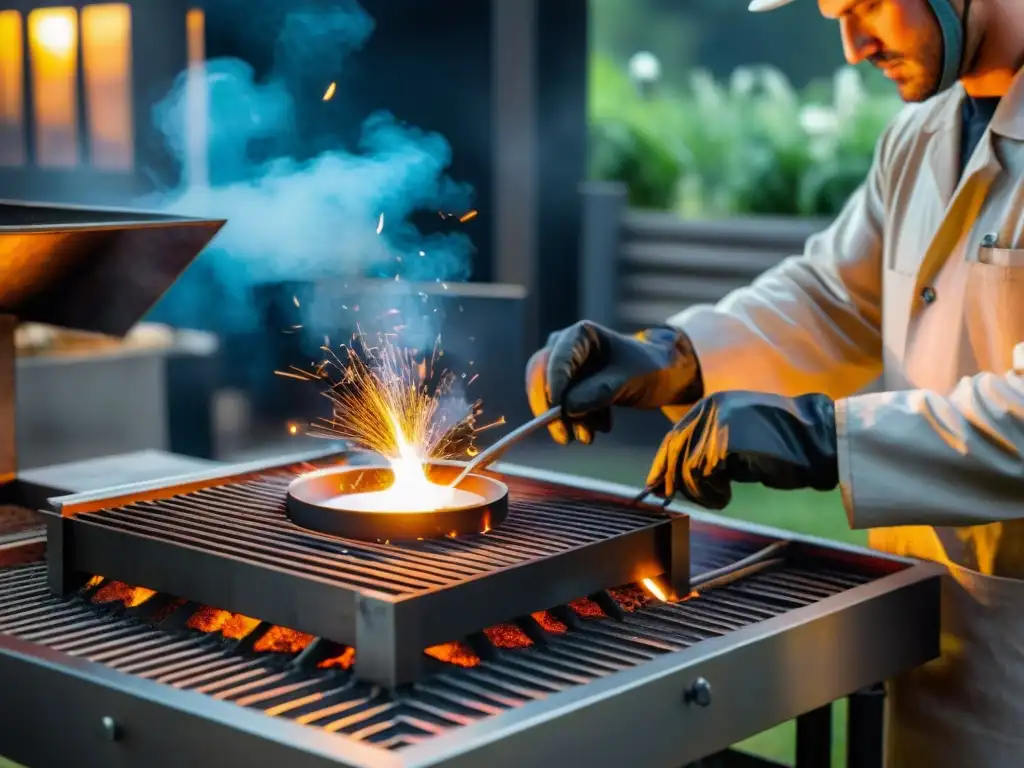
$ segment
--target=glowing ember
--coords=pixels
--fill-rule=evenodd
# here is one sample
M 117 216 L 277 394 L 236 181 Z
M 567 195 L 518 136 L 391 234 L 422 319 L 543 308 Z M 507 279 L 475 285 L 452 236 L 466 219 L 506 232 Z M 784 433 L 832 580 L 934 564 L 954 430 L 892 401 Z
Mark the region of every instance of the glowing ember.
M 426 655 L 446 663 L 461 667 L 468 668 L 474 667 L 480 664 L 481 660 L 466 644 L 459 642 L 452 642 L 430 647 L 425 650 Z
M 191 616 L 187 622 L 187 628 L 194 629 L 206 633 L 219 632 L 222 628 L 233 615 L 229 612 L 217 609 L 208 606 L 204 606 L 198 610 Z
M 415 353 L 400 349 L 383 337 L 379 338 L 377 346 L 372 346 L 358 333 L 353 341 L 364 352 L 361 357 L 353 348 L 343 345 L 339 356 L 327 346 L 321 348 L 327 357 L 312 374 L 299 371 L 277 373 L 295 378 L 330 379 L 326 371 L 335 368 L 341 371 L 340 379 L 332 382 L 325 394 L 333 403 L 332 417 L 314 424 L 314 435 L 345 440 L 360 448 L 382 455 L 389 461 L 393 474 L 393 484 L 379 491 L 339 496 L 330 505 L 373 512 L 427 512 L 482 503 L 480 496 L 432 482 L 426 474 L 426 464 L 432 460 L 452 458 L 472 448 L 473 437 L 481 430 L 474 426 L 478 404 L 444 408 L 443 403 L 457 377 L 448 371 L 434 372 L 442 353 L 437 347 L 428 359 L 419 359 Z
M 622 610 L 629 612 L 633 612 L 646 606 L 650 601 L 650 595 L 640 588 L 634 585 L 608 590 L 610 594 Z
M 484 633 L 490 642 L 498 648 L 512 649 L 515 648 L 525 648 L 533 645 L 533 641 L 527 636 L 523 630 L 514 624 L 503 624 L 485 629 Z
M 134 608 L 140 606 L 154 595 L 154 591 L 140 587 L 134 587 L 120 582 L 115 581 L 104 584 L 92 598 L 93 602 L 99 604 L 115 602 L 122 602 L 126 608 Z
M 255 652 L 298 653 L 314 640 L 313 636 L 283 627 L 275 626 L 269 629 L 256 643 L 254 647 Z
M 353 666 L 355 659 L 355 649 L 351 647 L 347 647 L 342 653 L 337 656 L 326 659 L 320 662 L 317 666 L 324 669 L 331 668 L 338 668 L 344 670 L 348 670 Z
M 545 631 L 557 634 L 561 634 L 567 632 L 568 628 L 565 624 L 557 619 L 546 611 L 542 611 L 531 614 L 534 619 Z
M 602 608 L 594 601 L 588 598 L 583 598 L 570 603 L 570 608 L 580 616 L 584 618 L 605 618 L 606 615 Z
M 222 626 L 220 631 L 223 637 L 230 639 L 240 640 L 250 634 L 259 624 L 259 620 L 239 614 L 233 614 Z

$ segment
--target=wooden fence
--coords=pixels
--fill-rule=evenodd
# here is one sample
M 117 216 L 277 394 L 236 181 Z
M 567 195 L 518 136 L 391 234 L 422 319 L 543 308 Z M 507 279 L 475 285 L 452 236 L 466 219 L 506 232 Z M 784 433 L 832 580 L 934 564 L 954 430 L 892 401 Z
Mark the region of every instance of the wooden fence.
M 749 284 L 753 279 L 788 256 L 802 252 L 806 239 L 828 223 L 819 220 L 758 218 L 717 221 L 686 221 L 671 213 L 629 210 L 625 190 L 618 184 L 590 183 L 583 186 L 584 208 L 581 266 L 581 316 L 623 330 L 632 330 L 663 322 L 666 318 L 694 304 L 714 303 L 735 289 Z

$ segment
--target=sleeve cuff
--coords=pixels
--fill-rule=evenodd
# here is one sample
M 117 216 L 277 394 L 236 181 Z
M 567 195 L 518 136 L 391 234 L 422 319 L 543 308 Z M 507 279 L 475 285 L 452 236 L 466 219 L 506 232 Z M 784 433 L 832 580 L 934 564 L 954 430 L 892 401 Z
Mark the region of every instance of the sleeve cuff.
M 839 482 L 842 501 L 851 529 L 869 527 L 858 523 L 854 498 L 853 466 L 849 430 L 849 400 L 844 399 L 835 402 L 835 414 L 837 438 L 837 458 L 839 474 Z

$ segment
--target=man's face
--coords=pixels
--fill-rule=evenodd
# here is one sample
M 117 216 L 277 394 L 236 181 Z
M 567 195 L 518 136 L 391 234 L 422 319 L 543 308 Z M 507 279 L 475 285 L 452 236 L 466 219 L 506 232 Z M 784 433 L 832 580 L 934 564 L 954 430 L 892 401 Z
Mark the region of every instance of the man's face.
M 846 58 L 852 65 L 867 59 L 896 84 L 901 97 L 906 102 L 921 102 L 933 95 L 940 80 L 943 61 L 943 47 L 941 29 L 926 0 L 819 0 L 819 8 L 826 18 L 838 19 Z

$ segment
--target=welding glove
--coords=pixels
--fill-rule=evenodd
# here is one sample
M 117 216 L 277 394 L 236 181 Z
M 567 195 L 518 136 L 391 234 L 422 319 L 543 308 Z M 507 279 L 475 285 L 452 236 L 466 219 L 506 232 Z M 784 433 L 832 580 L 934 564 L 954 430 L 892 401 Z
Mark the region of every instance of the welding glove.
M 550 334 L 545 347 L 534 354 L 527 365 L 526 386 L 531 408 L 536 416 L 556 405 L 563 406 L 564 417 L 548 427 L 556 443 L 567 444 L 574 438 L 585 444 L 592 442 L 595 432 L 608 432 L 611 427 L 611 406 L 627 406 L 642 409 L 654 409 L 670 405 L 687 405 L 698 401 L 703 393 L 699 364 L 688 337 L 678 329 L 667 327 L 652 328 L 633 336 L 625 335 L 588 321 L 581 321 L 566 329 Z
M 716 393 L 695 404 L 666 436 L 652 465 L 647 481 L 647 490 L 668 499 L 676 493 L 705 508 L 721 510 L 731 501 L 731 482 L 758 483 L 771 488 L 788 490 L 806 488 L 830 491 L 838 486 L 837 443 L 834 402 L 825 395 L 809 394 L 791 398 L 753 392 L 733 391 Z

